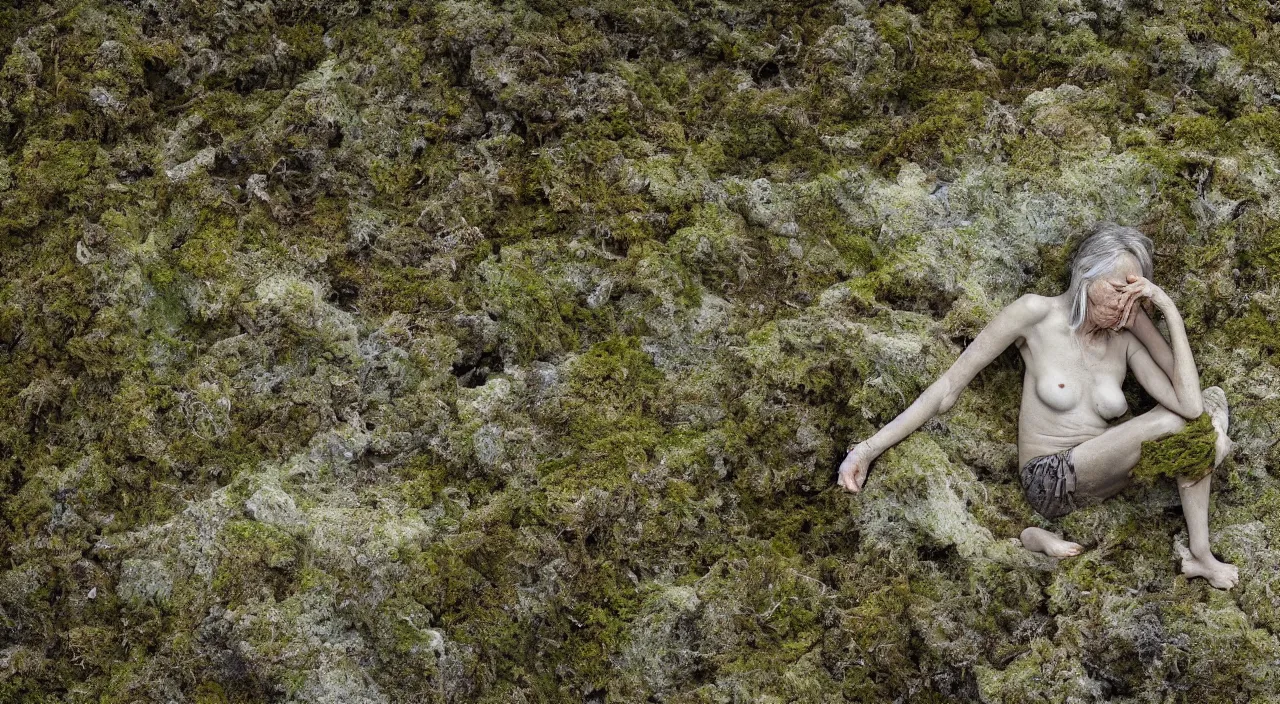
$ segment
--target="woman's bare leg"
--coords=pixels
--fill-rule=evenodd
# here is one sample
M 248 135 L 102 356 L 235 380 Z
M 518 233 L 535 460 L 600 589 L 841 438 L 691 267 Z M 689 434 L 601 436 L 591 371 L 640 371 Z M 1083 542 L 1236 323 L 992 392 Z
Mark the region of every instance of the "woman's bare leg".
M 1187 525 L 1192 558 L 1184 558 L 1182 565 L 1183 572 L 1190 578 L 1201 575 L 1215 587 L 1228 589 L 1238 583 L 1238 569 L 1233 565 L 1216 561 L 1209 548 L 1207 517 L 1209 498 L 1209 490 L 1212 472 L 1195 482 L 1177 482 Z M 1228 418 L 1225 396 L 1217 386 L 1204 391 L 1205 410 L 1211 415 L 1220 435 L 1215 457 L 1215 467 L 1223 460 L 1233 444 L 1227 436 Z
M 1186 420 L 1161 406 L 1110 429 L 1097 437 L 1082 443 L 1072 450 L 1071 457 L 1077 476 L 1076 495 L 1104 499 L 1119 493 L 1131 483 L 1129 472 L 1139 461 L 1142 442 L 1162 437 L 1180 430 L 1185 426 Z M 1218 561 L 1209 549 L 1207 520 L 1211 474 L 1193 483 L 1177 482 L 1188 530 L 1192 557 L 1183 560 L 1182 569 L 1188 577 L 1203 576 L 1215 587 L 1227 589 L 1238 583 L 1238 571 L 1235 566 Z M 1215 456 L 1215 467 L 1225 458 L 1231 444 L 1226 437 L 1227 411 L 1225 396 L 1219 387 L 1204 389 L 1205 407 L 1221 437 Z
M 1187 422 L 1183 417 L 1158 404 L 1154 409 L 1108 429 L 1100 435 L 1076 446 L 1071 452 L 1070 458 L 1076 471 L 1076 494 L 1082 497 L 1105 499 L 1121 492 L 1133 482 L 1129 474 L 1140 459 L 1142 442 L 1161 438 L 1182 430 Z
M 1159 404 L 1155 409 L 1109 429 L 1099 436 L 1079 445 L 1069 455 L 1076 470 L 1076 495 L 1107 498 L 1123 490 L 1131 481 L 1128 472 L 1139 460 L 1142 441 L 1156 438 L 1176 432 L 1185 425 L 1184 419 Z M 1063 540 L 1061 536 L 1034 526 L 1024 529 L 1020 538 L 1025 548 L 1060 558 L 1081 553 L 1083 549 L 1076 543 Z

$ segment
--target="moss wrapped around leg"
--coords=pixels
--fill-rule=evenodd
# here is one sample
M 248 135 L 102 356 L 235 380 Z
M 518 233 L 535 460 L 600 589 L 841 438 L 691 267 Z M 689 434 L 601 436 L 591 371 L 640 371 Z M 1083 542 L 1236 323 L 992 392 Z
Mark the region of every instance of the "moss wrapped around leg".
M 1182 430 L 1166 437 L 1142 442 L 1140 462 L 1130 471 L 1130 477 L 1137 483 L 1147 486 L 1154 484 L 1159 477 L 1197 480 L 1211 472 L 1215 465 L 1215 446 L 1217 439 L 1217 432 L 1208 413 L 1202 413 L 1198 418 L 1186 424 Z

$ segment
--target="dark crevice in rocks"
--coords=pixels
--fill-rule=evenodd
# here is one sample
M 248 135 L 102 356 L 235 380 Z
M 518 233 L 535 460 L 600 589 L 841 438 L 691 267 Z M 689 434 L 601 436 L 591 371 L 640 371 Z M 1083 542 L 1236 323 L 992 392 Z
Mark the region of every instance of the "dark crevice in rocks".
M 951 292 L 937 291 L 924 292 L 915 295 L 903 292 L 887 291 L 880 297 L 882 302 L 895 309 L 925 314 L 937 317 L 943 317 L 958 298 L 960 294 Z
M 340 309 L 349 312 L 358 313 L 356 306 L 360 293 L 359 287 L 353 283 L 347 282 L 336 283 L 329 294 L 328 300 L 331 304 Z
M 155 98 L 154 108 L 161 110 L 180 103 L 185 96 L 185 92 L 183 88 L 168 77 L 170 67 L 160 59 L 150 57 L 143 61 L 143 78 L 148 90 Z
M 230 179 L 237 183 L 243 183 L 250 173 L 251 167 L 247 158 L 240 153 L 238 147 L 228 150 L 218 150 L 215 154 L 214 165 L 208 170 L 211 176 Z
M 460 386 L 467 388 L 475 388 L 483 385 L 491 374 L 502 371 L 505 367 L 502 357 L 495 352 L 487 352 L 482 354 L 477 362 L 473 364 L 455 363 L 452 367 L 452 371 Z
M 940 546 L 924 545 L 917 548 L 917 556 L 921 561 L 936 562 L 943 562 L 947 561 L 957 554 L 954 546 Z
M 155 175 L 153 168 L 148 164 L 144 163 L 132 168 L 121 170 L 117 172 L 117 178 L 123 183 L 133 183 L 143 179 L 149 178 Z
M 255 72 L 250 72 L 235 77 L 232 81 L 232 89 L 238 94 L 242 96 L 247 96 L 257 90 L 265 88 L 267 77 L 261 73 Z

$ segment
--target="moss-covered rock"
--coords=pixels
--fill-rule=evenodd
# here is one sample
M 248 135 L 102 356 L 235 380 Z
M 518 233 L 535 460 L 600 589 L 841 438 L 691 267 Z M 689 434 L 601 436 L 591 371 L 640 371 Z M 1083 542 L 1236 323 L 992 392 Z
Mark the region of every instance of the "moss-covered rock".
M 86 0 L 0 6 L 0 701 L 193 702 L 826 701 L 1264 701 L 1277 698 L 1277 549 L 1270 535 L 1280 527 L 1280 356 L 1280 121 L 1275 10 L 1263 2 L 974 0 L 730 4 L 515 0 L 112 3 Z M 1141 227 L 1157 244 L 1155 277 L 1182 311 L 1203 385 L 1220 384 L 1231 398 L 1233 449 L 1211 490 L 1210 545 L 1244 575 L 1228 595 L 1178 573 L 1186 533 L 1172 476 L 1194 476 L 1213 452 L 1205 418 L 1145 447 L 1130 491 L 1048 523 L 1029 509 L 1016 477 L 1022 362 L 1011 348 L 978 374 L 953 407 L 880 457 L 856 497 L 834 485 L 844 448 L 894 419 L 953 362 L 996 313 L 1025 292 L 1056 296 L 1067 284 L 1069 256 L 1087 224 L 1103 218 Z M 1033 523 L 1061 530 L 1087 552 L 1061 561 L 1023 551 L 1013 538 Z M 1136 414 L 1156 403 L 1132 381 L 1124 389 Z

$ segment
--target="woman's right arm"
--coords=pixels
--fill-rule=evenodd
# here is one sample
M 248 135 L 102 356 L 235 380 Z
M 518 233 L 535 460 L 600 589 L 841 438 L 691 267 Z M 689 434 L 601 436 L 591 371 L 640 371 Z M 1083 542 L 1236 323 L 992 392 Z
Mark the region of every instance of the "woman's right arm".
M 1143 277 L 1130 274 L 1130 281 L 1123 289 L 1130 294 L 1129 306 L 1137 305 L 1143 298 L 1149 298 L 1163 314 L 1170 332 L 1170 344 L 1173 356 L 1172 369 L 1168 376 L 1174 390 L 1176 403 L 1166 407 L 1191 421 L 1203 414 L 1203 400 L 1199 377 L 1187 337 L 1183 320 L 1172 299 L 1163 289 Z
M 1174 371 L 1174 356 L 1171 346 L 1144 310 L 1141 305 L 1135 305 L 1131 314 L 1132 323 L 1128 325 L 1128 329 L 1147 349 L 1152 359 L 1164 373 L 1172 379 Z
M 850 492 L 858 492 L 865 481 L 870 463 L 882 453 L 906 437 L 935 415 L 948 410 L 954 405 L 960 393 L 979 372 L 1047 314 L 1050 303 L 1043 297 L 1027 294 L 1007 306 L 986 326 L 943 375 L 927 388 L 907 409 L 869 438 L 852 447 L 840 468 L 839 483 Z

